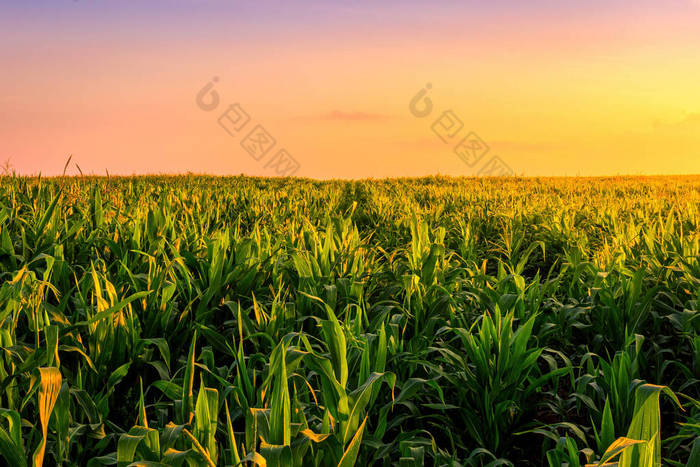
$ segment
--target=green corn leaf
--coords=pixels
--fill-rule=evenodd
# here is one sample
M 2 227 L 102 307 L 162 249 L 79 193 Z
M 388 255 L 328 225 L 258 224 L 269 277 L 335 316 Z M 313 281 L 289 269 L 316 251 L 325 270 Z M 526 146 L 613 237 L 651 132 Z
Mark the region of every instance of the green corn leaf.
M 139 425 L 148 428 L 148 423 L 146 411 L 143 390 L 143 382 L 141 377 L 139 377 L 139 404 L 138 423 Z
M 347 447 L 339 463 L 338 462 L 338 467 L 352 467 L 354 466 L 358 456 L 365 426 L 367 420 L 367 416 L 365 418 L 355 434 Z
M 172 401 L 179 400 L 182 396 L 182 387 L 170 381 L 159 380 L 152 383 L 152 386 L 160 390 L 167 397 Z
M 204 384 L 203 377 L 200 376 L 200 387 L 195 408 L 195 429 L 194 433 L 195 437 L 203 443 L 210 457 L 215 463 L 218 458 L 217 447 L 215 436 L 218 422 L 218 390 L 211 388 L 206 388 Z
M 226 430 L 227 436 L 229 443 L 229 447 L 231 454 L 232 459 L 231 460 L 234 465 L 238 465 L 241 461 L 240 456 L 238 450 L 229 410 L 228 402 L 226 399 L 225 403 L 226 421 Z
M 631 439 L 625 437 L 621 437 L 614 441 L 605 452 L 596 466 L 608 465 L 607 463 L 630 448 L 636 445 L 645 444 L 645 442 L 643 441 Z
M 111 317 L 116 313 L 120 311 L 125 307 L 134 301 L 147 297 L 152 291 L 140 291 L 142 292 L 137 292 L 131 295 L 125 299 L 120 301 L 116 304 L 101 312 L 97 313 L 93 316 L 86 322 L 82 322 L 76 323 L 76 325 L 89 324 L 94 324 L 103 319 Z
M 174 423 L 170 422 L 163 428 L 160 437 L 160 443 L 162 451 L 166 451 L 173 447 L 180 436 L 185 425 L 175 425 Z
M 22 442 L 21 425 L 21 417 L 18 412 L 13 410 L 5 409 L 0 408 L 0 417 L 4 418 L 7 422 L 8 428 L 6 432 L 10 441 L 19 447 L 23 450 Z
M 692 449 L 687 462 L 686 467 L 692 467 L 700 465 L 700 437 L 694 440 Z
M 208 452 L 199 442 L 194 435 L 188 431 L 185 427 L 182 431 L 192 443 L 193 449 L 195 451 L 202 457 L 208 466 L 212 467 L 216 467 L 216 465 L 210 456 Z
M 45 211 L 40 221 L 37 225 L 34 231 L 38 235 L 42 234 L 54 211 L 61 196 L 62 192 L 60 190 L 57 194 L 53 199 L 48 207 Z
M 294 467 L 293 458 L 293 454 L 289 445 L 273 445 L 262 442 L 260 449 L 260 453 L 265 460 L 267 467 Z
M 158 349 L 165 363 L 168 370 L 171 368 L 170 363 L 170 359 L 171 355 L 167 340 L 163 338 L 152 338 L 148 339 L 143 339 L 142 341 L 147 344 L 154 344 Z
M 280 343 L 273 352 L 271 360 L 271 370 L 274 375 L 274 386 L 271 403 L 270 426 L 270 444 L 275 445 L 289 446 L 291 443 L 291 405 L 288 385 L 286 363 L 286 352 L 284 344 Z
M 0 454 L 10 466 L 24 467 L 27 465 L 22 441 L 21 428 L 21 418 L 18 412 L 6 409 L 0 409 L 0 416 L 7 420 L 9 429 L 7 430 L 0 424 Z
M 615 433 L 614 424 L 610 407 L 609 399 L 606 398 L 603 414 L 602 421 L 600 437 L 600 444 L 599 448 L 607 450 L 607 449 L 614 441 Z
M 578 447 L 575 441 L 571 437 L 566 436 L 566 445 L 568 453 L 569 467 L 581 467 L 579 456 Z
M 331 361 L 332 361 L 336 379 L 341 386 L 346 387 L 348 376 L 347 353 L 345 336 L 341 326 L 333 310 L 328 305 L 324 305 L 329 319 L 321 322 L 322 329 L 325 339 L 330 351 Z
M 185 371 L 181 395 L 182 407 L 181 414 L 181 418 L 184 423 L 188 425 L 191 423 L 194 415 L 193 409 L 194 403 L 193 388 L 195 365 L 195 350 L 197 334 L 196 329 L 193 334 L 192 341 L 190 345 Z
M 643 384 L 637 388 L 635 396 L 635 408 L 633 418 L 626 437 L 646 442 L 640 443 L 623 452 L 620 459 L 620 467 L 656 467 L 661 465 L 660 416 L 659 397 L 663 391 L 680 407 L 682 406 L 675 395 L 668 387 L 648 384 Z
M 50 367 L 54 366 L 58 368 L 60 365 L 60 361 L 58 353 L 59 330 L 57 325 L 51 325 L 44 328 L 46 338 L 47 354 L 47 366 Z
M 360 387 L 353 391 L 349 394 L 350 412 L 348 420 L 341 423 L 342 440 L 343 444 L 347 444 L 350 438 L 354 433 L 369 402 L 375 385 L 380 385 L 383 381 L 387 381 L 392 390 L 392 400 L 393 398 L 393 393 L 396 377 L 393 373 L 372 373 L 366 382 Z
M 90 424 L 97 424 L 101 422 L 101 417 L 97 407 L 92 398 L 85 390 L 79 389 L 71 389 L 69 394 L 73 395 L 76 401 L 83 411 L 87 417 Z
M 134 461 L 136 450 L 138 446 L 145 437 L 145 433 L 137 434 L 129 434 L 128 433 L 120 435 L 117 447 L 117 467 L 125 467 Z
M 102 226 L 104 222 L 104 214 L 102 201 L 100 191 L 101 191 L 99 186 L 95 186 L 94 191 L 92 206 L 93 222 L 93 227 L 96 229 Z

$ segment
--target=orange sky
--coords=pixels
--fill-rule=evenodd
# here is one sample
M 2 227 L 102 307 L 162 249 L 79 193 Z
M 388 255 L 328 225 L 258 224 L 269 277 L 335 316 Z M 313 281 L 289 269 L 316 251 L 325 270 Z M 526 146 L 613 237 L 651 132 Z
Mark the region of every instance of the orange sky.
M 495 155 L 517 175 L 673 174 L 700 172 L 700 0 L 648 1 L 612 0 L 515 2 L 438 1 L 332 2 L 317 0 L 289 3 L 273 1 L 156 0 L 152 2 L 59 0 L 0 5 L 0 64 L 0 156 L 23 174 L 60 174 L 70 153 L 84 173 L 110 174 L 203 172 L 217 174 L 275 175 L 275 158 L 281 148 L 299 163 L 295 175 L 322 178 L 409 176 L 431 174 L 476 175 Z M 490 150 L 471 167 L 452 151 L 460 139 L 474 131 Z M 263 125 L 276 144 L 257 161 L 240 144 L 255 126 Z M 230 135 L 216 121 L 235 102 L 251 117 L 246 126 Z M 434 122 L 448 109 L 463 122 L 463 128 L 445 143 L 432 129 Z M 429 82 L 433 113 L 420 119 L 409 111 L 409 101 Z M 209 112 L 198 108 L 195 95 L 215 76 L 219 105 Z

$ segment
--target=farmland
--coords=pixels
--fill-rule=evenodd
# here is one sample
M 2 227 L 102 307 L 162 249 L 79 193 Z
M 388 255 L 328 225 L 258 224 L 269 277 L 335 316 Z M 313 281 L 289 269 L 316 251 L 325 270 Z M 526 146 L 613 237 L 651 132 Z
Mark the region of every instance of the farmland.
M 613 462 L 631 465 L 700 465 L 700 258 L 700 177 L 501 179 L 432 178 L 358 181 L 181 176 L 177 177 L 0 178 L 0 454 L 7 465 L 237 465 L 451 465 L 584 466 L 629 445 Z

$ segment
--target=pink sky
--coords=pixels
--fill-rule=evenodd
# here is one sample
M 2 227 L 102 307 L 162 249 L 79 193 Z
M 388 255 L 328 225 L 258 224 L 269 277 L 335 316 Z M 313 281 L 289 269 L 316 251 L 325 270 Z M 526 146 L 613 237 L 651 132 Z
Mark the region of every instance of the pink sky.
M 496 155 L 515 173 L 529 175 L 571 175 L 700 173 L 700 2 L 690 0 L 650 1 L 646 0 L 497 2 L 417 1 L 356 2 L 188 1 L 63 1 L 20 2 L 0 7 L 0 64 L 0 160 L 8 159 L 19 173 L 60 174 L 69 154 L 85 173 L 105 174 L 204 172 L 218 174 L 276 175 L 270 160 L 282 149 L 299 164 L 295 175 L 320 178 L 404 176 L 432 174 L 475 175 Z M 483 159 L 471 167 L 453 152 L 459 139 L 473 131 L 490 147 Z M 255 125 L 262 125 L 276 143 L 259 161 L 240 145 Z M 231 136 L 216 121 L 235 102 L 251 117 L 248 126 Z M 463 129 L 444 143 L 430 127 L 448 109 L 463 122 Z M 435 109 L 427 118 L 416 118 L 409 110 L 409 100 L 428 83 L 433 84 L 429 94 Z M 196 94 L 216 75 L 220 105 L 209 113 L 196 106 Z

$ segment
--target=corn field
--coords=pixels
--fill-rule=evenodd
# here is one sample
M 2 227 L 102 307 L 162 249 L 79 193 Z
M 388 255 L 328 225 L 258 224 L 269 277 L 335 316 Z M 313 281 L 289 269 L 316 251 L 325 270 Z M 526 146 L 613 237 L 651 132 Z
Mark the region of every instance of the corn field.
M 0 177 L 0 463 L 5 465 L 118 466 L 389 466 L 700 466 L 700 177 L 577 179 L 465 179 L 440 177 L 365 181 L 326 181 L 232 177 L 30 178 Z

